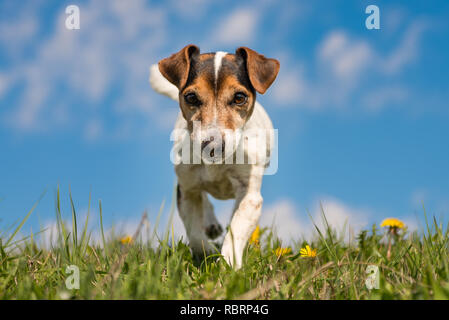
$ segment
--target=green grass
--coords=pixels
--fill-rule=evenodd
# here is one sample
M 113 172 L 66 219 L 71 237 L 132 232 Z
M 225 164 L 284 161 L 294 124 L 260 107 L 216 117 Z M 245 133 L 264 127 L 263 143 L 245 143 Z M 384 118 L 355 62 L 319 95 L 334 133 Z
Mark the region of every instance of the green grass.
M 92 233 L 88 229 L 89 214 L 84 222 L 77 220 L 76 208 L 70 195 L 71 217 L 71 227 L 64 221 L 61 210 L 59 190 L 56 199 L 56 211 L 58 230 L 56 243 L 48 248 L 40 244 L 33 234 L 21 239 L 16 239 L 22 227 L 35 208 L 30 211 L 14 230 L 0 231 L 0 299 L 7 299 L 449 299 L 449 259 L 448 252 L 449 232 L 433 218 L 420 233 L 403 232 L 392 243 L 391 257 L 387 259 L 388 235 L 373 224 L 372 229 L 362 231 L 351 244 L 344 240 L 344 234 L 339 235 L 328 226 L 323 230 L 318 229 L 317 237 L 310 243 L 299 241 L 293 246 L 291 255 L 278 258 L 273 252 L 281 243 L 270 229 L 263 229 L 259 245 L 248 245 L 244 257 L 244 267 L 236 272 L 216 255 L 207 258 L 199 266 L 193 263 L 189 249 L 182 240 L 172 244 L 173 233 L 170 225 L 160 239 L 156 234 L 157 224 L 151 230 L 142 224 L 133 236 L 135 240 L 130 244 L 122 244 L 119 236 L 112 233 L 105 234 L 102 221 L 103 213 L 99 203 L 100 217 L 100 239 L 97 244 L 91 239 Z M 66 267 L 74 264 L 80 269 L 80 288 L 72 290 L 66 288 Z M 365 283 L 368 276 L 367 268 L 370 264 L 379 268 L 379 289 L 368 290 Z M 300 257 L 299 250 L 307 244 L 317 249 L 317 256 L 313 258 Z

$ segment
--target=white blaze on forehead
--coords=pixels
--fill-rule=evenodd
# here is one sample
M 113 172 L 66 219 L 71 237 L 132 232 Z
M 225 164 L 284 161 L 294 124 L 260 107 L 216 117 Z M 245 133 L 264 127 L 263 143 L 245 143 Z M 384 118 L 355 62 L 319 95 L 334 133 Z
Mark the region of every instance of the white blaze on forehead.
M 222 64 L 222 60 L 223 58 L 227 53 L 228 52 L 219 51 L 215 53 L 214 60 L 214 67 L 215 78 L 214 80 L 215 88 L 217 91 L 217 88 L 218 74 Z M 213 124 L 215 125 L 216 124 L 217 116 L 217 112 L 216 108 L 212 109 L 214 110 Z
M 215 53 L 214 62 L 215 80 L 215 85 L 217 84 L 218 74 L 222 64 L 222 60 L 223 58 L 227 53 L 228 52 L 219 51 Z

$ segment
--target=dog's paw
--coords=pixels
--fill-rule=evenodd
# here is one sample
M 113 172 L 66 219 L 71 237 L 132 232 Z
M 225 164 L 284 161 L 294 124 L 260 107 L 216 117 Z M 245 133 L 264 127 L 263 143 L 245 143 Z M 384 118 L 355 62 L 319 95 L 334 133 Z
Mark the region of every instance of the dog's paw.
M 221 235 L 223 231 L 222 227 L 218 223 L 214 223 L 209 225 L 205 228 L 205 232 L 208 238 L 213 240 L 214 239 Z

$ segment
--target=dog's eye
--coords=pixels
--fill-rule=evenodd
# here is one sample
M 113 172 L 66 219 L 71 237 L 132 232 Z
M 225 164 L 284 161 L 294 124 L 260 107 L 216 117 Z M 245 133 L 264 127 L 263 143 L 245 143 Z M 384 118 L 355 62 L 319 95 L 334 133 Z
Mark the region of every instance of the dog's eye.
M 194 106 L 199 106 L 201 103 L 201 101 L 200 101 L 195 93 L 189 93 L 185 95 L 184 98 L 187 103 Z
M 233 104 L 238 105 L 242 105 L 246 103 L 248 98 L 245 93 L 239 92 L 235 94 L 233 100 Z

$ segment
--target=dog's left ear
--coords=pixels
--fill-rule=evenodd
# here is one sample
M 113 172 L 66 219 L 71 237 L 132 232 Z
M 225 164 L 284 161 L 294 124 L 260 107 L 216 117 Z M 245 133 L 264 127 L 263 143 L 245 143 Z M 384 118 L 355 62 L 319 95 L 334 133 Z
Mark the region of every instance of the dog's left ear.
M 267 58 L 253 50 L 246 47 L 241 47 L 236 50 L 236 55 L 240 56 L 246 61 L 246 65 L 249 78 L 250 82 L 257 92 L 262 94 L 266 92 L 266 91 L 274 81 L 279 71 L 280 63 L 275 59 Z
M 180 90 L 184 87 L 187 81 L 189 73 L 190 68 L 191 60 L 194 55 L 199 55 L 200 49 L 196 46 L 191 44 L 186 46 L 177 53 L 173 54 L 169 57 L 162 60 L 158 63 L 159 70 L 164 77 L 173 84 Z

